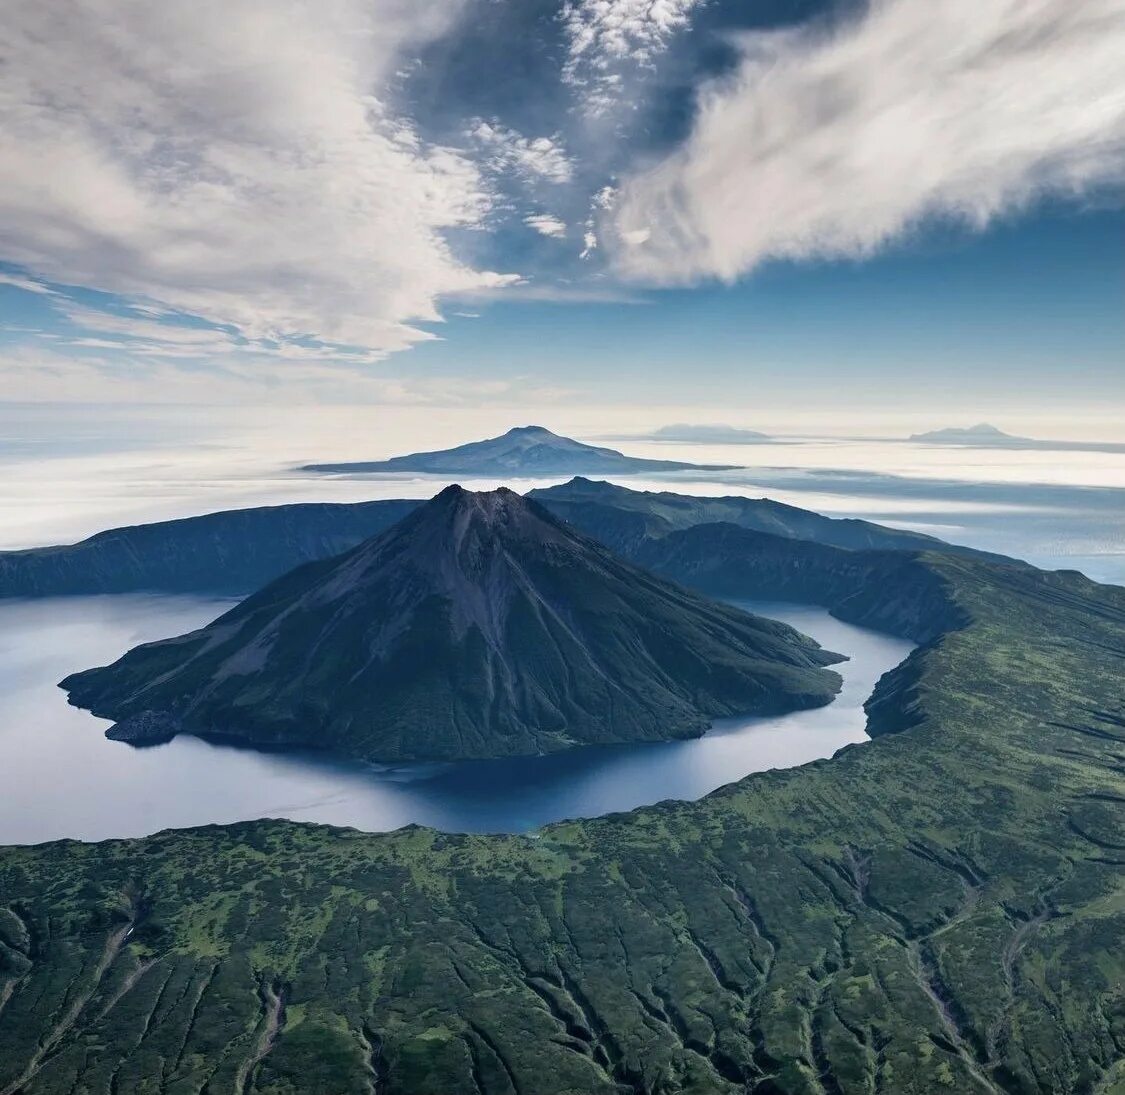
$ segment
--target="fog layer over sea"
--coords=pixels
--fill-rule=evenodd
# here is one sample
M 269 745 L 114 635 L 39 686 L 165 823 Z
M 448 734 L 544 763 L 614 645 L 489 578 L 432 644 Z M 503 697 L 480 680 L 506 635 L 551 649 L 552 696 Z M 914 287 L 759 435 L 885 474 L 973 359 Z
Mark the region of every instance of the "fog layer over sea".
M 1041 567 L 1078 569 L 1098 580 L 1125 584 L 1125 452 L 987 449 L 918 444 L 887 438 L 841 436 L 847 423 L 811 422 L 792 421 L 772 442 L 740 445 L 676 444 L 626 437 L 641 433 L 603 412 L 407 408 L 231 409 L 168 407 L 105 408 L 0 404 L 0 549 L 73 541 L 108 527 L 254 505 L 432 496 L 449 478 L 395 475 L 317 476 L 293 470 L 301 463 L 372 459 L 451 446 L 531 423 L 638 456 L 744 466 L 744 470 L 716 473 L 683 472 L 654 477 L 614 477 L 634 489 L 765 496 L 837 517 L 860 517 L 1027 559 Z M 512 480 L 519 491 L 563 480 Z M 500 481 L 461 479 L 470 489 L 492 489 Z M 1122 441 L 1122 437 L 1085 434 L 1076 440 Z

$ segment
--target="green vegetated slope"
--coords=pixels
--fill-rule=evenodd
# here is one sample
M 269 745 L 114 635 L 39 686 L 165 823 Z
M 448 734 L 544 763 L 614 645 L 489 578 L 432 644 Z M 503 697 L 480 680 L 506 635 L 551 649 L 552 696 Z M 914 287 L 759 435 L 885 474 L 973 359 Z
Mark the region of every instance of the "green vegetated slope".
M 302 563 L 339 554 L 398 522 L 421 503 L 413 500 L 380 500 L 360 503 L 306 503 L 222 511 L 201 516 L 109 529 L 75 544 L 0 552 L 0 598 L 75 595 L 148 591 L 176 593 L 247 594 Z
M 725 523 L 776 536 L 854 550 L 937 551 L 996 562 L 1012 562 L 1005 557 L 946 542 L 922 533 L 894 528 L 855 518 L 832 518 L 767 498 L 683 495 L 665 491 L 640 491 L 578 476 L 564 484 L 530 491 L 528 496 L 616 550 L 628 551 L 644 538 L 657 538 L 702 524 Z
M 872 569 L 855 605 L 925 589 L 905 619 L 941 618 L 943 627 L 877 690 L 882 737 L 803 768 L 751 776 L 696 803 L 670 803 L 588 822 L 552 825 L 535 837 L 450 836 L 415 828 L 378 836 L 273 821 L 166 833 L 143 840 L 6 849 L 0 856 L 0 1093 L 113 1092 L 397 1093 L 485 1095 L 634 1092 L 1121 1092 L 1125 1046 L 1125 591 L 1073 576 L 925 555 L 914 560 L 931 582 L 899 585 Z

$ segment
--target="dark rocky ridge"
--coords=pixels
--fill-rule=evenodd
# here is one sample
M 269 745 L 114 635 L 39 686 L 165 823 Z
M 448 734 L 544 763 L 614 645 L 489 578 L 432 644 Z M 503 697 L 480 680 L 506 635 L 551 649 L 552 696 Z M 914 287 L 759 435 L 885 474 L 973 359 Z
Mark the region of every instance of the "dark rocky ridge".
M 636 491 L 607 482 L 576 477 L 566 484 L 529 491 L 529 496 L 615 550 L 630 552 L 645 538 L 660 537 L 701 524 L 728 523 L 759 532 L 852 550 L 933 551 L 1010 564 L 1009 558 L 946 542 L 928 535 L 852 518 L 832 518 L 766 498 L 692 496 L 666 492 Z
M 666 739 L 699 735 L 715 716 L 777 713 L 830 702 L 840 677 L 822 668 L 841 659 L 790 628 L 713 602 L 640 570 L 508 489 L 477 495 L 452 486 L 390 530 L 337 558 L 307 565 L 277 580 L 201 631 L 133 649 L 112 666 L 74 674 L 63 682 L 73 703 L 119 721 L 111 735 L 133 741 L 164 739 L 180 730 L 262 745 L 320 747 L 369 760 L 447 759 L 540 753 L 579 744 Z
M 630 557 L 655 573 L 715 597 L 769 600 L 822 605 L 838 618 L 924 644 L 959 627 L 964 622 L 944 590 L 939 570 L 927 565 L 928 553 L 848 550 L 817 543 L 797 541 L 724 523 L 698 525 L 640 543 Z M 1013 563 L 1014 570 L 1028 569 Z
M 132 592 L 204 593 L 246 595 L 303 563 L 338 555 L 397 522 L 422 503 L 411 499 L 347 504 L 304 503 L 218 512 L 209 515 L 106 530 L 77 544 L 0 552 L 0 598 Z M 610 484 L 578 478 L 569 483 L 529 494 L 542 506 L 627 557 L 645 540 L 702 523 L 727 522 L 781 536 L 854 549 L 897 550 L 932 550 L 978 558 L 1002 559 L 919 534 L 856 520 L 834 519 L 765 499 L 691 497 L 669 493 L 636 492 Z

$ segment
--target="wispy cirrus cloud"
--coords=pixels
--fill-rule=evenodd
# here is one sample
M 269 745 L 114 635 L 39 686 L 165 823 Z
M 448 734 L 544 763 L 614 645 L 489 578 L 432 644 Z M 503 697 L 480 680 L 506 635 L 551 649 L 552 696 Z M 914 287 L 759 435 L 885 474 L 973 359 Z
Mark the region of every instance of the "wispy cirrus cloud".
M 682 283 L 705 277 L 734 278 L 765 260 L 868 256 L 927 218 L 947 218 L 976 227 L 1045 195 L 1076 197 L 1125 179 L 1125 0 L 988 0 L 875 0 L 861 19 L 839 28 L 744 36 L 738 72 L 702 89 L 695 128 L 684 145 L 656 165 L 625 179 L 613 218 L 621 270 L 631 276 L 663 283 Z
M 567 233 L 567 226 L 559 217 L 546 213 L 536 213 L 524 216 L 524 224 L 545 237 L 552 238 L 564 238 Z
M 560 15 L 568 41 L 568 55 L 563 70 L 563 80 L 585 91 L 585 111 L 596 114 L 606 111 L 626 88 L 629 76 L 640 66 L 650 65 L 656 56 L 664 51 L 675 34 L 689 25 L 691 15 L 703 0 L 565 0 Z
M 595 67 L 605 67 L 622 60 L 645 62 L 665 48 L 671 36 L 688 24 L 692 12 L 702 0 L 569 0 L 563 6 L 561 17 L 569 38 L 570 64 L 586 61 Z
M 258 355 L 211 356 L 205 368 L 189 357 L 181 360 L 174 355 L 119 354 L 113 341 L 90 338 L 79 355 L 42 344 L 0 349 L 0 390 L 19 393 L 20 401 L 65 404 L 115 403 L 126 404 L 275 405 L 339 404 L 453 407 L 511 403 L 524 406 L 570 400 L 578 394 L 574 389 L 523 376 L 501 378 L 449 376 L 357 368 L 330 354 L 305 356 L 287 347 L 269 358 L 270 368 L 263 368 L 264 359 Z
M 12 273 L 0 271 L 0 285 L 6 286 L 39 295 L 51 296 L 56 295 L 56 291 L 49 286 L 35 279 Z
M 574 174 L 574 165 L 558 135 L 529 138 L 495 121 L 491 122 L 476 119 L 467 133 L 483 150 L 487 164 L 496 172 L 513 172 L 529 182 L 543 181 L 560 184 L 570 182 Z
M 5 8 L 5 68 L 0 96 L 0 258 L 28 272 L 31 292 L 43 280 L 99 290 L 199 318 L 258 344 L 339 346 L 376 358 L 430 336 L 415 324 L 438 319 L 441 296 L 500 287 L 514 278 L 459 261 L 446 242 L 446 231 L 480 225 L 491 200 L 473 158 L 450 148 L 427 145 L 391 105 L 388 89 L 400 55 L 445 32 L 458 12 L 457 0 L 418 5 L 406 0 L 327 0 L 279 5 L 265 0 L 209 0 L 151 5 L 138 0 L 97 0 L 76 6 L 61 0 L 16 0 Z

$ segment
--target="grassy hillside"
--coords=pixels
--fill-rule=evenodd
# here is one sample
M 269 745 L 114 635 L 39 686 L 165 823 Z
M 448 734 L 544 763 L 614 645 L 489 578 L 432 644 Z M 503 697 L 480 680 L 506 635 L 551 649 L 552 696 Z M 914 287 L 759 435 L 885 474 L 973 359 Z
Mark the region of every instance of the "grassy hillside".
M 996 562 L 1011 562 L 1005 557 L 946 542 L 928 535 L 853 518 L 832 518 L 770 499 L 735 496 L 700 496 L 633 490 L 608 482 L 577 477 L 566 483 L 530 491 L 528 495 L 587 534 L 627 554 L 645 538 L 658 538 L 702 524 L 728 523 L 760 533 L 852 550 L 937 551 Z
M 32 597 L 151 591 L 176 593 L 247 594 L 304 562 L 331 557 L 392 526 L 421 504 L 412 500 L 384 500 L 358 503 L 306 503 L 225 511 L 200 516 L 110 529 L 73 544 L 0 552 L 0 597 Z
M 614 1092 L 1123 1092 L 1125 1078 L 1125 591 L 1064 575 L 923 555 L 930 599 L 913 607 L 942 621 L 931 640 L 880 685 L 873 709 L 883 737 L 804 768 L 752 776 L 699 801 L 546 828 L 536 837 L 452 837 L 416 828 L 378 836 L 273 821 L 161 834 L 145 840 L 4 850 L 0 859 L 0 1093 L 204 1092 L 519 1095 Z M 903 590 L 872 571 L 855 593 L 873 612 Z

